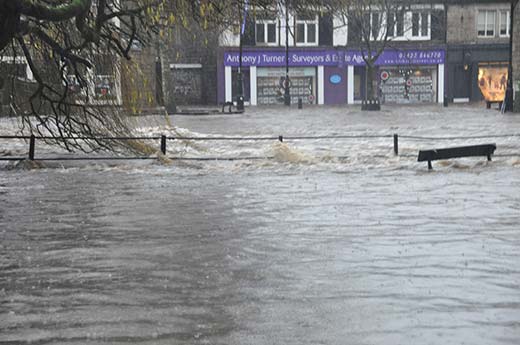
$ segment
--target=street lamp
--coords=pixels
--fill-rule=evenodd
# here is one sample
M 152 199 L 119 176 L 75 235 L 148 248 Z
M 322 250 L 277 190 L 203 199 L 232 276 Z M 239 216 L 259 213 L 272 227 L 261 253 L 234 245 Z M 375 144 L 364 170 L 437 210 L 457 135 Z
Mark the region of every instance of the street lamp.
M 289 69 L 289 20 L 288 7 L 289 9 L 288 2 L 290 0 L 285 0 L 285 29 L 286 37 L 285 41 L 286 45 L 285 50 L 286 48 L 286 72 L 284 84 L 284 91 L 285 89 L 284 96 L 284 103 L 286 106 L 290 106 L 291 104 L 290 88 Z
M 240 11 L 240 13 L 243 13 L 243 17 L 242 24 L 240 29 L 239 46 L 239 63 L 237 79 L 238 79 L 238 83 L 237 110 L 240 111 L 244 111 L 245 107 L 244 106 L 244 98 L 243 81 L 242 66 L 243 44 L 243 36 L 245 31 L 246 19 L 248 7 L 248 1 L 246 0 L 244 8 L 244 12 Z

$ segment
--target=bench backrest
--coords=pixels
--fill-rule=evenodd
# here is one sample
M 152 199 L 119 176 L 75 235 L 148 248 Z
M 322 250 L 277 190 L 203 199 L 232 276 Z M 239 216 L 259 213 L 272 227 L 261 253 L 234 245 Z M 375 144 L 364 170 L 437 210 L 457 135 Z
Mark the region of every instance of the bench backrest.
M 428 150 L 423 150 L 419 151 L 418 160 L 419 162 L 424 161 L 430 161 L 444 159 L 463 157 L 480 156 L 489 156 L 493 154 L 496 149 L 496 144 L 486 144 L 482 145 L 478 145 L 458 147 L 438 149 Z

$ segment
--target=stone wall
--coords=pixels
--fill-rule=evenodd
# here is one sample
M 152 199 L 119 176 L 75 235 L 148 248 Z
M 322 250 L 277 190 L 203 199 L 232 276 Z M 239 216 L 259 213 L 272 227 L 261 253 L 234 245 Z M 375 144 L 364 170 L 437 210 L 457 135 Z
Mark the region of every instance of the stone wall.
M 498 33 L 499 27 L 498 15 L 497 18 L 495 28 L 495 37 L 491 38 L 487 37 L 483 38 L 477 36 L 477 18 L 479 10 L 509 10 L 510 6 L 509 2 L 498 1 L 495 3 L 459 4 L 449 5 L 447 14 L 448 26 L 447 39 L 449 44 L 487 44 L 508 43 L 509 39 L 505 37 L 499 37 Z

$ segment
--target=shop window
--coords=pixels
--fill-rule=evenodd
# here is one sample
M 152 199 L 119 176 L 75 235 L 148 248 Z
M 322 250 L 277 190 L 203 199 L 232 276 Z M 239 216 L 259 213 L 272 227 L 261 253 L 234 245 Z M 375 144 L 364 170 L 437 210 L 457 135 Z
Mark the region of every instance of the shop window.
M 477 23 L 477 33 L 479 37 L 495 37 L 495 31 L 496 11 L 483 10 L 478 12 Z
M 306 14 L 308 15 L 298 15 L 296 22 L 296 43 L 299 45 L 317 45 L 318 41 L 318 16 L 316 15 Z
M 261 105 L 280 105 L 284 103 L 284 99 L 286 83 L 286 72 L 285 68 L 257 68 L 257 102 Z M 304 104 L 315 104 L 316 100 L 316 68 L 304 68 L 292 67 L 289 72 L 289 80 L 291 103 L 298 104 L 298 99 L 302 99 Z
M 435 68 L 430 66 L 405 66 L 401 67 L 388 67 L 383 69 L 380 74 L 380 84 L 381 100 L 386 103 L 434 103 L 437 98 L 437 72 Z
M 509 37 L 510 33 L 510 11 L 500 11 L 500 27 L 499 36 L 502 37 Z
M 430 14 L 425 12 L 412 12 L 412 37 L 430 37 Z
M 256 45 L 278 45 L 277 24 L 275 20 L 256 20 Z

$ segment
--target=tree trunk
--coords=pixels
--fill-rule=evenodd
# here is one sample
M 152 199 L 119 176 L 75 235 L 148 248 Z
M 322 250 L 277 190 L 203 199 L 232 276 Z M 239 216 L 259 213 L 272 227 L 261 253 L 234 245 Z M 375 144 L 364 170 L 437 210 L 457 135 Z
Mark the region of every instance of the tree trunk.
M 376 87 L 374 87 L 374 77 L 375 67 L 372 62 L 366 64 L 366 99 L 369 100 L 373 100 L 377 99 Z

